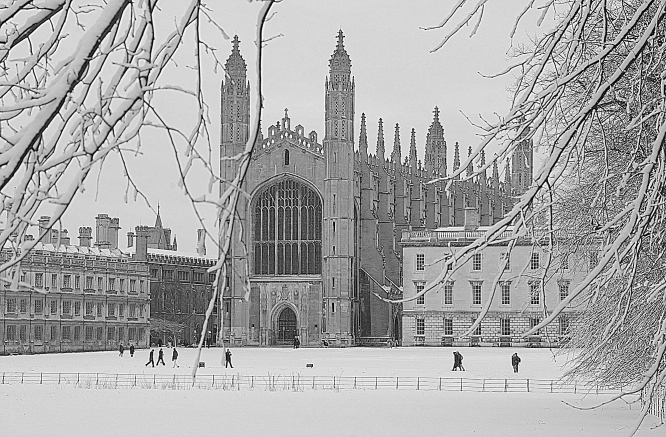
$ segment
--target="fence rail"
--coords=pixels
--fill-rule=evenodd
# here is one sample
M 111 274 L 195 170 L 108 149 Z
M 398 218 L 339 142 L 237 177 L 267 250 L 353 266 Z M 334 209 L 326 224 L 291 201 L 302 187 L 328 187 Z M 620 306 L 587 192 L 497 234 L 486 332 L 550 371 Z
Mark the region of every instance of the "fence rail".
M 536 379 L 489 379 L 473 378 L 385 376 L 381 377 L 359 376 L 305 376 L 300 374 L 251 376 L 239 374 L 233 375 L 200 375 L 193 379 L 190 375 L 182 375 L 83 373 L 45 373 L 3 372 L 0 376 L 0 384 L 55 384 L 89 388 L 97 387 L 102 388 L 190 389 L 259 390 L 289 390 L 298 391 L 324 389 L 335 390 L 416 390 L 448 391 L 497 392 L 519 392 L 593 394 L 620 394 L 622 389 L 617 387 L 604 387 L 583 383 Z

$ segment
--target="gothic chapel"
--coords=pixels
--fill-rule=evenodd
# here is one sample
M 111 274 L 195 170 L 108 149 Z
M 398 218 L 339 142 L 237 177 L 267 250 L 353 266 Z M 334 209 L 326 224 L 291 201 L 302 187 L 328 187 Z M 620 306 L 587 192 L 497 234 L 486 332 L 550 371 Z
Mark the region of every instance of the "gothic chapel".
M 532 147 L 529 141 L 522 142 L 514 153 L 511 171 L 507 160 L 504 181 L 500 180 L 497 164 L 493 164 L 490 178 L 484 172 L 464 180 L 456 178 L 448 189 L 445 182 L 426 184 L 429 180 L 447 174 L 447 146 L 437 107 L 426 137 L 424 164 L 417 159 L 415 130 L 411 130 L 408 155 L 403 160 L 399 124 L 395 126 L 392 152 L 387 157 L 382 120 L 378 121 L 376 155 L 369 155 L 365 113 L 361 115 L 357 148 L 354 141 L 355 85 L 351 72 L 351 61 L 343 42 L 343 32 L 339 31 L 335 49 L 329 61 L 329 74 L 325 81 L 325 130 L 323 138 L 299 125 L 293 126 L 286 109 L 284 118 L 258 137 L 243 188 L 250 198 L 241 197 L 228 264 L 227 288 L 223 291 L 221 320 L 223 336 L 234 345 L 290 345 L 297 334 L 303 345 L 361 345 L 400 339 L 400 306 L 386 303 L 376 296 L 399 297 L 402 278 L 402 250 L 399 244 L 402 231 L 464 225 L 465 208 L 475 208 L 479 225 L 490 225 L 499 220 L 512 205 L 513 198 L 528 186 L 532 178 Z M 240 52 L 238 38 L 234 37 L 221 92 L 221 158 L 241 153 L 249 136 L 250 116 L 250 86 L 246 76 L 246 64 Z M 221 174 L 224 181 L 232 181 L 237 167 L 236 161 L 221 159 Z M 453 170 L 460 168 L 460 151 L 457 142 L 454 147 Z M 470 165 L 465 173 L 470 177 L 475 171 Z M 245 298 L 249 281 L 249 300 Z

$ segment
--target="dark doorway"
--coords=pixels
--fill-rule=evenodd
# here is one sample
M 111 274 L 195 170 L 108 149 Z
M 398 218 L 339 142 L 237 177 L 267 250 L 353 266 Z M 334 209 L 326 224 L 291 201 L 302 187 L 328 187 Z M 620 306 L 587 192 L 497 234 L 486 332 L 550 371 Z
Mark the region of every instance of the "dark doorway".
M 292 344 L 294 340 L 294 337 L 297 333 L 297 321 L 295 313 L 289 308 L 284 308 L 281 312 L 278 318 L 278 327 L 277 344 Z

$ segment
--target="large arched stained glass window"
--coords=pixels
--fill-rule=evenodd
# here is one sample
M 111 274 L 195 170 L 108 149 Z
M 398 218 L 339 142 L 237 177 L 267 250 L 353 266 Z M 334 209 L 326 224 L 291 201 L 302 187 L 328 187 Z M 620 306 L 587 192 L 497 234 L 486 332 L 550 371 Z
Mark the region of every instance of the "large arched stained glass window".
M 286 179 L 266 188 L 256 196 L 254 203 L 253 254 L 254 275 L 296 275 L 321 274 L 322 204 L 319 195 L 309 187 L 294 180 Z

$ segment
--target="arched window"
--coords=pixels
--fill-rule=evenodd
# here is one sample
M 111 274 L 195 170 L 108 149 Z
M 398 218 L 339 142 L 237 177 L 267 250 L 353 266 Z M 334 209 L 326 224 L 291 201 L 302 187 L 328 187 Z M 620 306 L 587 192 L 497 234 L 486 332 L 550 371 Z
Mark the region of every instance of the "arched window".
M 253 266 L 255 275 L 298 275 L 321 274 L 322 259 L 321 254 L 322 228 L 322 203 L 318 194 L 309 187 L 294 180 L 286 179 L 266 188 L 255 196 L 253 207 Z
M 284 165 L 286 166 L 290 164 L 290 155 L 289 150 L 285 149 L 284 152 Z

